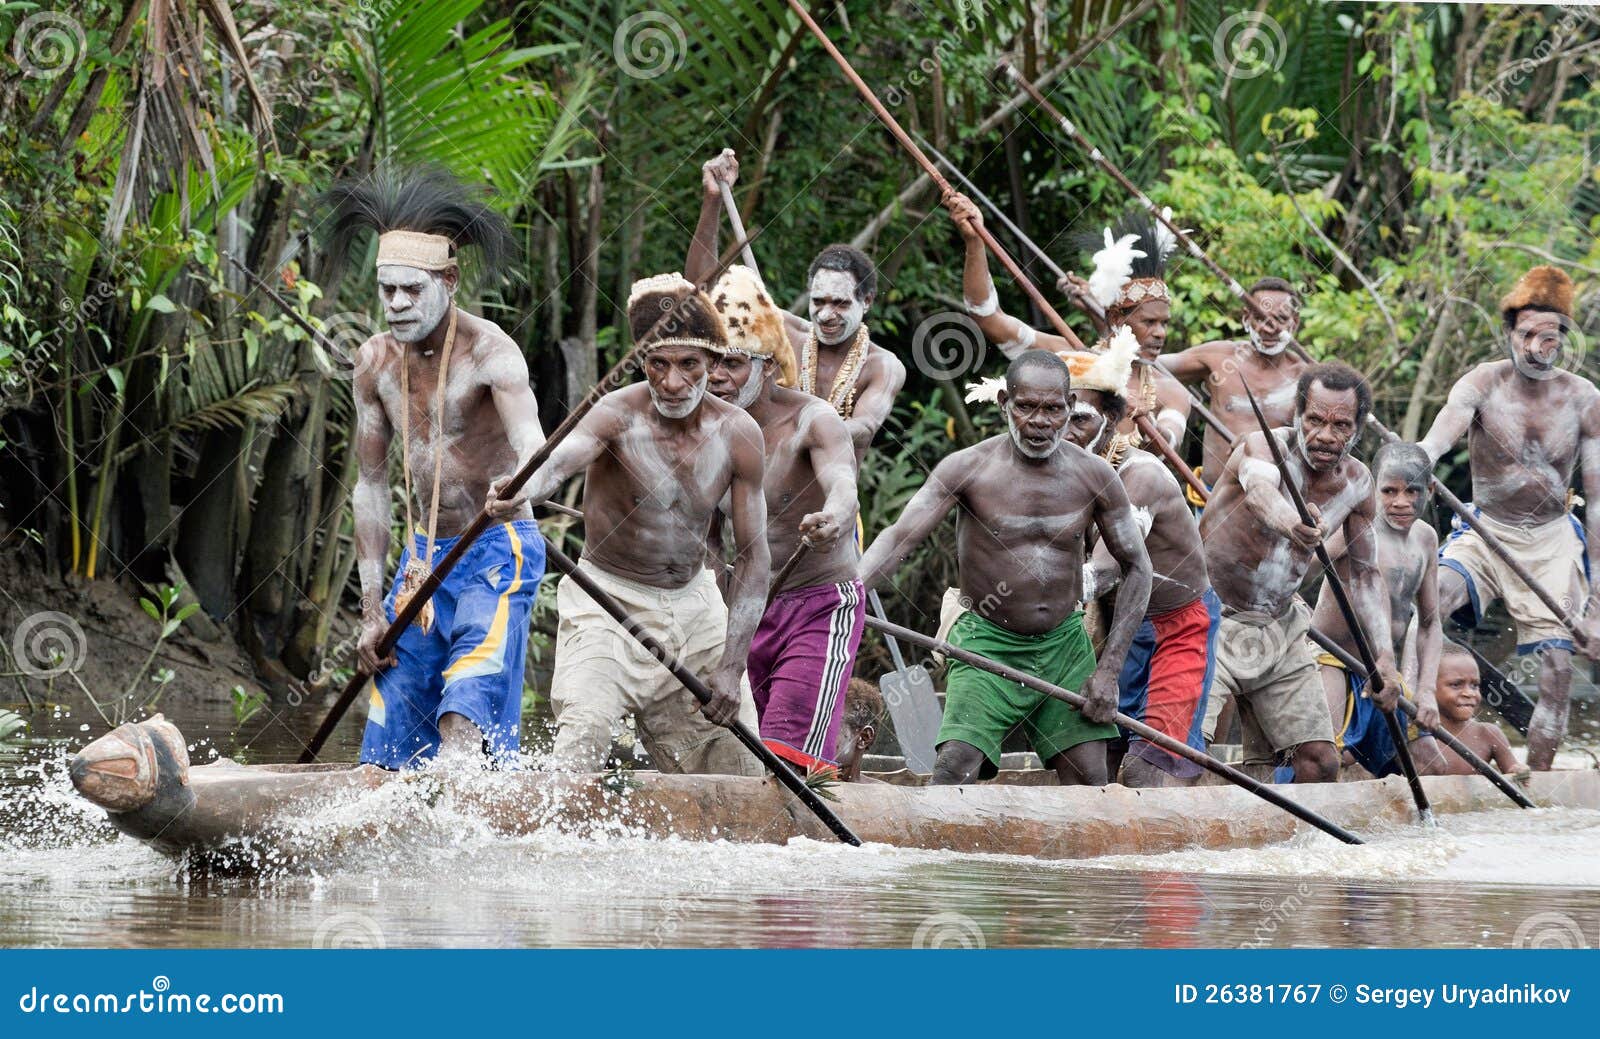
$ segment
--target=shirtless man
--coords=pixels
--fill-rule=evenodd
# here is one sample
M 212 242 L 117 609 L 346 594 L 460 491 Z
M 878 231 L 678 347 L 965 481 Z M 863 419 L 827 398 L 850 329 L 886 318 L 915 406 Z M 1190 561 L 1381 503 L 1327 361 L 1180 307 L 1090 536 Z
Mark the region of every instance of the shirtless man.
M 1480 672 L 1476 661 L 1468 650 L 1454 642 L 1445 639 L 1439 663 L 1437 689 L 1440 725 L 1464 744 L 1482 760 L 1489 761 L 1503 773 L 1525 774 L 1530 770 L 1515 758 L 1504 732 L 1494 724 L 1473 720 L 1481 701 Z M 1449 747 L 1441 745 L 1439 757 L 1426 765 L 1418 760 L 1418 771 L 1424 774 L 1475 775 L 1475 769 Z
M 1259 319 L 1247 308 L 1243 321 L 1248 340 L 1207 342 L 1162 358 L 1164 365 L 1181 383 L 1206 383 L 1212 412 L 1237 438 L 1259 429 L 1243 387 L 1247 381 L 1273 428 L 1289 425 L 1293 415 L 1296 383 L 1307 364 L 1288 349 L 1300 327 L 1300 298 L 1289 283 L 1276 277 L 1261 278 L 1247 292 L 1265 314 Z M 1232 448 L 1220 432 L 1207 424 L 1204 437 L 1202 474 L 1209 477 L 1221 471 Z
M 1127 406 L 1122 393 L 1137 345 L 1129 342 L 1122 352 L 1116 340 L 1104 354 L 1063 353 L 1071 372 L 1074 397 L 1067 439 L 1113 466 L 1125 487 L 1150 558 L 1153 581 L 1145 616 L 1136 633 L 1119 676 L 1120 711 L 1203 753 L 1205 748 L 1202 732 L 1206 696 L 1213 676 L 1216 634 L 1220 625 L 1220 603 L 1210 586 L 1197 525 L 1182 488 L 1161 460 L 1133 446 L 1115 429 Z M 1126 731 L 1111 746 L 1108 775 L 1131 787 L 1192 785 L 1204 771 L 1191 762 Z M 1085 600 L 1107 594 L 1120 578 L 1121 569 L 1105 544 L 1098 544 L 1085 573 Z
M 995 343 L 1009 359 L 1034 348 L 1055 352 L 1072 349 L 1071 344 L 1057 335 L 1032 328 L 1002 310 L 988 267 L 987 250 L 978 232 L 983 222 L 981 210 L 966 196 L 953 192 L 944 202 L 964 240 L 963 293 L 967 310 L 989 341 Z M 1095 348 L 1102 349 L 1118 325 L 1129 328 L 1139 345 L 1140 362 L 1150 362 L 1162 353 L 1170 321 L 1169 295 L 1160 273 L 1164 266 L 1165 256 L 1158 261 L 1144 260 L 1135 268 L 1141 275 L 1127 279 L 1102 314 L 1076 293 L 1070 297 L 1091 316 L 1103 340 Z M 1133 434 L 1135 414 L 1150 414 L 1157 429 L 1174 445 L 1181 442 L 1191 404 L 1183 385 L 1146 363 L 1140 363 L 1131 372 L 1123 397 L 1131 403 L 1130 413 L 1117 427 L 1118 433 Z M 1161 252 L 1152 245 L 1152 256 Z
M 907 375 L 903 364 L 891 351 L 871 342 L 864 321 L 876 292 L 876 272 L 868 256 L 847 244 L 828 245 L 813 259 L 808 272 L 809 320 L 783 310 L 786 329 L 799 362 L 795 388 L 828 401 L 844 420 L 853 442 L 858 467 L 869 445 L 887 418 Z M 739 171 L 734 151 L 727 149 L 702 167 L 703 198 L 700 216 L 685 265 L 685 275 L 692 279 L 705 278 L 716 266 L 722 202 L 719 182 L 733 187 Z
M 352 498 L 363 611 L 358 656 L 364 670 L 375 675 L 360 761 L 396 770 L 445 751 L 454 756 L 510 763 L 518 754 L 525 648 L 532 605 L 543 570 L 543 543 L 527 505 L 507 510 L 475 541 L 384 660 L 376 649 L 399 608 L 473 520 L 495 481 L 513 473 L 544 443 L 526 364 L 518 346 L 494 323 L 464 312 L 452 302 L 460 276 L 457 247 L 477 246 L 488 270 L 501 270 L 514 245 L 507 223 L 446 174 L 380 175 L 329 191 L 335 253 L 347 254 L 357 235 L 369 229 L 379 234 L 376 276 L 388 329 L 360 347 L 353 386 L 358 477 Z M 409 526 L 397 573 L 387 597 L 382 588 L 392 520 L 387 451 L 400 430 L 407 514 L 427 529 Z
M 1013 359 L 997 398 L 1010 431 L 943 458 L 892 526 L 873 541 L 861 563 L 862 578 L 870 589 L 901 564 L 953 508 L 958 508 L 957 548 L 961 593 L 975 605 L 955 623 L 947 641 L 1083 694 L 1085 711 L 952 660 L 946 678 L 946 702 L 932 784 L 956 784 L 996 774 L 1003 739 L 1020 723 L 1039 757 L 1066 784 L 1104 785 L 1107 781 L 1106 741 L 1116 738 L 1117 677 L 1150 594 L 1151 568 L 1128 497 L 1111 466 L 1064 439 L 1073 398 L 1066 364 L 1053 354 L 1035 349 Z M 1115 601 L 1116 612 L 1098 665 L 1083 624 L 1081 584 L 1090 527 L 1096 528 L 1123 570 Z
M 1540 655 L 1540 696 L 1528 731 L 1528 762 L 1533 770 L 1548 770 L 1567 728 L 1574 648 L 1592 659 L 1600 659 L 1600 586 L 1588 581 L 1600 543 L 1600 507 L 1587 507 L 1582 528 L 1571 514 L 1571 486 L 1575 468 L 1581 464 L 1583 492 L 1590 502 L 1600 502 L 1600 393 L 1590 380 L 1559 368 L 1571 323 L 1574 288 L 1566 274 L 1553 267 L 1534 267 L 1500 304 L 1510 358 L 1482 363 L 1458 381 L 1421 444 L 1435 464 L 1467 433 L 1476 522 L 1495 535 L 1566 609 L 1567 619 L 1557 617 L 1473 530 L 1458 530 L 1448 539 L 1441 555 L 1441 609 L 1450 614 L 1469 602 L 1479 618 L 1495 598 L 1502 599 L 1517 625 L 1517 653 Z
M 627 308 L 634 341 L 649 346 L 642 362 L 646 380 L 605 395 L 505 508 L 548 498 L 567 478 L 584 471 L 585 544 L 579 566 L 689 669 L 705 675 L 713 698 L 703 706 L 574 582 L 561 581 L 557 597 L 559 617 L 551 700 L 558 728 L 551 764 L 575 771 L 598 771 L 604 763 L 616 729 L 630 713 L 653 763 L 662 771 L 760 774 L 760 764 L 726 727 L 736 719 L 754 728 L 755 709 L 741 679 L 766 595 L 770 559 L 765 536 L 761 429 L 744 410 L 706 393 L 710 364 L 727 348 L 726 328 L 706 295 L 675 273 L 635 282 Z M 712 513 L 726 500 L 735 542 L 734 570 L 726 606 L 705 558 Z
M 1294 426 L 1274 431 L 1317 526 L 1304 525 L 1285 488 L 1269 444 L 1260 430 L 1237 440 L 1200 522 L 1209 575 L 1224 607 L 1213 699 L 1207 710 L 1207 741 L 1214 739 L 1220 699 L 1234 697 L 1243 723 L 1245 763 L 1263 771 L 1277 759 L 1292 769 L 1295 783 L 1336 781 L 1340 760 L 1316 664 L 1305 643 L 1311 612 L 1295 593 L 1314 559 L 1314 548 L 1329 532 L 1343 530 L 1346 547 L 1348 586 L 1354 607 L 1370 632 L 1389 632 L 1389 601 L 1376 565 L 1374 483 L 1368 469 L 1350 454 L 1371 405 L 1370 390 L 1361 375 L 1339 362 L 1308 367 L 1298 382 Z M 1372 646 L 1384 688 L 1377 706 L 1392 707 L 1401 687 L 1390 640 L 1374 637 Z
M 765 441 L 764 482 L 767 542 L 772 560 L 781 567 L 804 539 L 809 547 L 781 589 L 775 589 L 751 644 L 748 667 L 763 742 L 778 756 L 810 773 L 835 767 L 844 695 L 864 628 L 865 598 L 856 570 L 859 555 L 852 536 L 857 505 L 855 459 L 846 423 L 820 399 L 776 385 L 783 357 L 792 354 L 781 314 L 752 270 L 734 264 L 712 290 L 711 298 L 728 328 L 728 349 L 713 360 L 708 386 L 712 394 L 747 411 L 760 427 Z
M 1434 694 L 1443 634 L 1438 606 L 1438 536 L 1429 524 L 1416 522 L 1428 501 L 1432 462 L 1418 445 L 1396 441 L 1379 448 L 1372 465 L 1379 522 L 1374 524 L 1378 565 L 1389 597 L 1389 640 L 1398 659 L 1404 660 L 1408 629 L 1416 617 L 1416 672 L 1409 686 L 1418 709 L 1417 722 L 1432 729 L 1440 720 Z M 1324 652 L 1318 656 L 1324 690 L 1339 750 L 1377 778 L 1401 772 L 1387 723 L 1365 691 L 1366 679 L 1348 671 L 1337 656 Z M 1329 586 L 1325 582 L 1312 616 L 1312 626 L 1354 656 L 1358 649 Z M 1413 741 L 1411 751 L 1419 770 L 1434 765 L 1440 748 L 1430 735 Z M 1347 585 L 1351 582 L 1349 563 L 1337 537 L 1330 539 L 1329 552 Z M 1371 638 L 1382 637 L 1381 631 L 1371 630 Z

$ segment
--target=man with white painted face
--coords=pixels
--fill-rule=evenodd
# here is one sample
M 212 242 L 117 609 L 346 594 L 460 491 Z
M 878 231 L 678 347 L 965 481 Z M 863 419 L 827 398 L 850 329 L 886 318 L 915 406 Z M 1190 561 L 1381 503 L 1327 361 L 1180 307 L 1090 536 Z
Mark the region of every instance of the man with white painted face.
M 1162 358 L 1164 365 L 1184 384 L 1205 384 L 1212 412 L 1237 438 L 1259 429 L 1244 389 L 1247 382 L 1273 427 L 1289 425 L 1293 417 L 1296 382 L 1307 364 L 1288 348 L 1299 331 L 1301 299 L 1290 283 L 1276 277 L 1262 277 L 1246 292 L 1265 315 L 1258 317 L 1247 307 L 1243 321 L 1248 339 L 1207 342 Z M 1206 424 L 1201 475 L 1209 481 L 1221 471 L 1232 447 L 1219 431 Z
M 1372 403 L 1366 379 L 1345 364 L 1334 362 L 1308 367 L 1297 383 L 1294 425 L 1272 430 L 1316 525 L 1304 525 L 1286 488 L 1265 434 L 1258 430 L 1237 440 L 1200 522 L 1209 576 L 1223 605 L 1215 679 L 1206 714 L 1206 740 L 1211 743 L 1224 697 L 1235 700 L 1244 731 L 1244 761 L 1258 773 L 1283 768 L 1275 777 L 1300 783 L 1336 781 L 1340 760 L 1317 666 L 1306 644 L 1311 611 L 1296 594 L 1320 544 L 1331 531 L 1343 531 L 1348 585 L 1354 608 L 1371 634 L 1383 688 L 1376 701 L 1380 708 L 1393 708 L 1401 686 L 1390 639 L 1389 598 L 1377 568 L 1373 479 L 1366 466 L 1351 454 Z
M 1453 385 L 1445 405 L 1421 443 L 1436 465 L 1467 433 L 1475 523 L 1498 537 L 1551 595 L 1567 606 L 1567 619 L 1556 616 L 1472 529 L 1454 531 L 1441 552 L 1440 598 L 1447 614 L 1469 604 L 1478 618 L 1494 599 L 1502 599 L 1517 626 L 1517 653 L 1540 657 L 1539 699 L 1528 732 L 1528 762 L 1533 770 L 1548 770 L 1567 727 L 1572 676 L 1571 656 L 1575 649 L 1591 659 L 1600 659 L 1600 586 L 1591 582 L 1600 523 L 1600 507 L 1588 506 L 1582 526 L 1572 514 L 1574 472 L 1581 464 L 1583 492 L 1591 503 L 1600 502 L 1600 393 L 1589 380 L 1561 367 L 1577 363 L 1569 356 L 1574 290 L 1570 277 L 1555 267 L 1532 268 L 1500 303 L 1508 358 L 1482 363 Z
M 858 468 L 874 437 L 891 413 L 894 401 L 906 378 L 905 366 L 892 352 L 872 342 L 865 320 L 875 296 L 877 275 L 871 260 L 860 250 L 842 243 L 826 246 L 811 263 L 808 275 L 809 320 L 782 310 L 787 331 L 798 360 L 794 389 L 825 399 L 844 420 L 853 443 Z M 727 149 L 702 166 L 702 209 L 685 265 L 686 277 L 703 278 L 716 269 L 722 200 L 719 184 L 731 186 L 737 181 L 738 164 L 733 150 Z
M 776 384 L 792 353 L 781 315 L 753 270 L 733 264 L 709 294 L 728 329 L 727 347 L 712 360 L 708 388 L 712 394 L 747 411 L 760 427 L 765 443 L 764 482 L 767 545 L 776 566 L 789 559 L 804 538 L 808 548 L 781 588 L 774 588 L 749 652 L 748 670 L 763 741 L 777 756 L 810 773 L 839 767 L 837 748 L 845 693 L 864 628 L 865 598 L 856 570 L 858 554 L 852 535 L 857 507 L 855 457 L 845 422 L 820 399 Z
M 1372 465 L 1379 522 L 1374 524 L 1378 563 L 1389 599 L 1391 624 L 1387 632 L 1369 631 L 1374 639 L 1387 635 L 1397 657 L 1406 661 L 1405 649 L 1412 620 L 1416 618 L 1415 671 L 1407 660 L 1408 694 L 1418 708 L 1418 722 L 1431 729 L 1439 723 L 1435 691 L 1443 635 L 1438 604 L 1438 536 L 1430 524 L 1416 522 L 1428 502 L 1432 464 L 1425 451 L 1418 445 L 1396 440 L 1379 448 Z M 1337 746 L 1346 764 L 1357 764 L 1377 778 L 1402 771 L 1387 724 L 1366 690 L 1366 679 L 1348 670 L 1339 657 L 1325 651 L 1317 656 Z M 1359 651 L 1328 584 L 1324 582 L 1311 620 L 1314 627 L 1355 657 Z M 1420 772 L 1436 771 L 1443 765 L 1438 746 L 1430 735 L 1412 742 L 1412 756 Z M 1340 537 L 1329 538 L 1328 550 L 1346 584 L 1351 580 Z
M 1133 215 L 1120 220 L 1117 230 L 1105 229 L 1107 248 L 1095 254 L 1097 273 L 1088 281 L 1069 278 L 1070 297 L 1094 322 L 1101 339 L 1093 348 L 1103 350 L 1118 327 L 1128 328 L 1138 343 L 1140 360 L 1148 362 L 1162 354 L 1170 321 L 1170 295 L 1163 276 L 1171 245 L 1158 222 Z M 981 211 L 967 196 L 953 192 L 944 202 L 964 241 L 963 293 L 967 310 L 988 340 L 1010 359 L 1031 348 L 1057 352 L 1073 348 L 1058 335 L 1037 330 L 1003 311 L 989 271 L 987 249 L 978 233 L 984 223 Z M 1134 415 L 1149 415 L 1157 430 L 1175 447 L 1182 439 L 1191 405 L 1187 393 L 1174 379 L 1144 363 L 1131 372 L 1123 395 L 1130 405 L 1129 414 L 1118 424 L 1118 431 L 1143 441 L 1134 428 Z
M 1120 711 L 1203 753 L 1202 725 L 1208 690 L 1213 679 L 1216 636 L 1220 625 L 1220 601 L 1211 589 L 1196 521 L 1177 479 L 1160 459 L 1136 447 L 1115 426 L 1128 407 L 1122 395 L 1138 344 L 1124 331 L 1100 354 L 1073 352 L 1060 354 L 1071 370 L 1075 400 L 1069 420 L 1067 439 L 1111 465 L 1124 485 L 1150 557 L 1153 582 L 1147 607 L 1119 674 Z M 1110 746 L 1109 776 L 1130 787 L 1191 786 L 1202 774 L 1200 767 L 1125 730 Z M 1107 595 L 1119 582 L 1122 570 L 1106 544 L 1098 544 L 1084 573 L 1086 601 Z
M 513 761 L 518 749 L 526 638 L 533 601 L 543 570 L 543 543 L 527 504 L 497 511 L 495 523 L 473 543 L 385 660 L 377 659 L 377 647 L 389 624 L 503 479 L 516 471 L 544 443 L 526 364 L 518 346 L 494 323 L 466 312 L 453 302 L 460 280 L 459 247 L 476 247 L 487 272 L 504 269 L 515 245 L 507 222 L 446 173 L 437 170 L 406 173 L 379 171 L 367 179 L 338 184 L 324 197 L 331 210 L 333 253 L 344 257 L 362 232 L 377 232 L 376 276 L 388 330 L 371 338 L 358 351 L 353 388 L 358 479 L 353 495 L 355 536 L 363 609 L 358 659 L 375 676 L 360 760 L 396 770 L 445 751 L 467 760 Z M 382 586 L 392 522 L 387 452 L 399 432 L 407 525 L 398 573 L 386 598 Z
M 642 345 L 645 380 L 604 395 L 527 483 L 516 501 L 547 499 L 571 476 L 584 471 L 584 547 L 578 566 L 691 671 L 704 676 L 713 698 L 703 706 L 584 591 L 568 579 L 557 586 L 558 625 L 551 702 L 558 729 L 549 764 L 557 769 L 597 772 L 629 715 L 654 766 L 665 772 L 760 774 L 761 766 L 727 727 L 737 720 L 754 729 L 755 707 L 742 678 L 751 641 L 761 617 L 769 578 L 761 430 L 745 411 L 707 392 L 710 365 L 727 350 L 727 329 L 706 294 L 676 273 L 635 282 L 627 306 L 634 343 Z M 732 523 L 735 555 L 727 605 L 707 564 L 706 544 L 713 515 L 723 502 Z
M 1084 711 L 952 659 L 946 676 L 946 701 L 931 783 L 957 784 L 997 774 L 1003 739 L 1020 724 L 1038 756 L 1066 784 L 1104 785 L 1107 781 L 1106 742 L 1117 737 L 1118 675 L 1132 638 L 1146 612 L 1152 569 L 1127 494 L 1110 465 L 1065 439 L 1073 398 L 1067 364 L 1050 352 L 1033 350 L 1014 358 L 996 398 L 1009 431 L 943 458 L 894 523 L 873 541 L 860 564 L 863 580 L 870 589 L 887 578 L 952 510 L 957 510 L 957 558 L 961 595 L 975 605 L 956 621 L 947 641 L 1084 695 Z M 1083 622 L 1082 577 L 1087 539 L 1095 528 L 1122 570 L 1113 619 L 1098 663 Z

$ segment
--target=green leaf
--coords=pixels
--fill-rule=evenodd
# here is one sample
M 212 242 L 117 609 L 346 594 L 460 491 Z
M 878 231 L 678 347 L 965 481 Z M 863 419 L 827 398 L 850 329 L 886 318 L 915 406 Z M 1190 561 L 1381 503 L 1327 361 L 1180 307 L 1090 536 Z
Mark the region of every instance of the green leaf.
M 153 310 L 163 313 L 173 313 L 177 309 L 175 304 L 163 294 L 157 294 L 150 297 L 145 303 L 143 309 Z
M 161 612 L 158 606 L 154 602 L 147 598 L 141 597 L 139 600 L 140 605 L 147 614 L 153 619 L 159 622 L 161 619 Z

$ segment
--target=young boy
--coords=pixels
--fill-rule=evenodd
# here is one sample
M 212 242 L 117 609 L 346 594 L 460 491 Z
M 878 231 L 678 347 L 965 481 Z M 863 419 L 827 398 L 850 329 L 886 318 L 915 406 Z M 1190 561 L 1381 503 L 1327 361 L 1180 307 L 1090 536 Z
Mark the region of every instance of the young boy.
M 1504 773 L 1526 773 L 1528 768 L 1514 758 L 1506 736 L 1497 725 L 1472 720 L 1481 702 L 1479 670 L 1476 661 L 1466 649 L 1453 641 L 1446 640 L 1443 644 L 1438 666 L 1436 692 L 1441 727 L 1452 734 L 1481 758 L 1489 760 Z M 1439 743 L 1439 763 L 1434 769 L 1424 769 L 1431 774 L 1475 775 L 1473 768 L 1450 748 Z
M 874 682 L 856 676 L 847 684 L 841 728 L 837 740 L 839 779 L 844 782 L 873 782 L 873 780 L 863 780 L 861 774 L 861 762 L 876 740 L 876 726 L 885 715 L 885 704 Z

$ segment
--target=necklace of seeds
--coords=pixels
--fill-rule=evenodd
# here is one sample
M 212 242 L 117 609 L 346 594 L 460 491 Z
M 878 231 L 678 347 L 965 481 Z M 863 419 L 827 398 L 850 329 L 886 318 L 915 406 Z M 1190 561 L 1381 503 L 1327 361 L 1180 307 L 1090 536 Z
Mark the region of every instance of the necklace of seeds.
M 835 376 L 828 401 L 842 418 L 848 418 L 852 416 L 855 397 L 855 384 L 868 349 L 869 337 L 867 326 L 863 323 L 859 328 L 851 347 Z M 803 363 L 800 382 L 800 390 L 805 393 L 815 395 L 815 390 L 818 366 L 818 341 L 814 326 L 803 348 Z

